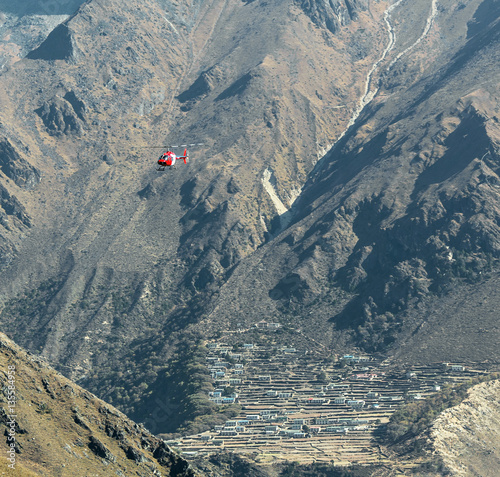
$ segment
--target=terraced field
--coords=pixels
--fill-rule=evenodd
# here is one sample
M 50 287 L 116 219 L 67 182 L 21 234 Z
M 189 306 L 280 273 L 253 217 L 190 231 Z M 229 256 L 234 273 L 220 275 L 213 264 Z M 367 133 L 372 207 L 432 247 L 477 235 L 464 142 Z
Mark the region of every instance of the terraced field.
M 213 376 L 214 391 L 210 393 L 209 399 L 219 405 L 239 403 L 243 412 L 223 425 L 215 426 L 210 431 L 169 442 L 187 457 L 212 454 L 222 448 L 250 458 L 261 464 L 293 461 L 304 463 L 333 461 L 337 465 L 383 463 L 387 460 L 376 440 L 393 412 L 406 402 L 425 398 L 447 384 L 460 382 L 487 371 L 471 364 L 459 363 L 438 363 L 429 366 L 407 367 L 370 356 L 343 356 L 325 355 L 325 351 L 313 346 L 307 349 L 249 343 L 233 346 L 220 342 L 209 342 L 208 346 L 207 365 Z

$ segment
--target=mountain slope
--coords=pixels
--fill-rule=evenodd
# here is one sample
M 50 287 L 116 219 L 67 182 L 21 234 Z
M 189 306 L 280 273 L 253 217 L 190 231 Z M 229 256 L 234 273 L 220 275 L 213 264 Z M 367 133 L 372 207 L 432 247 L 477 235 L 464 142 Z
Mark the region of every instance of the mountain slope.
M 150 338 L 165 337 L 157 352 L 164 364 L 178 338 L 171 333 L 196 320 L 203 302 L 215 292 L 241 258 L 256 250 L 274 226 L 276 204 L 267 193 L 270 186 L 286 209 L 317 160 L 317 152 L 348 123 L 350 104 L 356 103 L 365 73 L 383 44 L 386 33 L 379 28 L 380 6 L 367 11 L 361 6 L 356 19 L 352 7 L 348 26 L 334 34 L 317 27 L 298 4 L 254 2 L 204 2 L 191 5 L 150 1 L 145 5 L 115 0 L 105 4 L 89 1 L 48 36 L 45 42 L 3 74 L 2 121 L 5 149 L 15 151 L 3 160 L 10 167 L 2 170 L 4 209 L 9 225 L 2 234 L 4 240 L 2 294 L 5 305 L 2 315 L 3 328 L 30 349 L 44 354 L 75 378 L 83 378 L 111 361 L 119 366 L 125 349 L 140 349 Z M 207 141 L 202 150 L 193 150 L 191 165 L 159 175 L 154 169 L 156 150 L 138 148 L 177 141 Z M 40 179 L 36 187 L 27 188 L 16 170 Z
M 499 401 L 500 381 L 494 381 L 490 383 L 483 383 L 472 388 L 467 399 L 459 405 L 442 413 L 434 423 L 431 434 L 437 454 L 441 456 L 451 475 L 496 475 L 500 460 L 495 444 L 498 440 L 499 427 Z
M 196 474 L 185 461 L 171 451 L 163 442 L 110 406 L 56 372 L 37 357 L 27 353 L 2 334 L 0 338 L 0 357 L 2 373 L 2 384 L 6 392 L 2 394 L 3 404 L 0 419 L 6 446 L 15 449 L 8 457 L 6 464 L 13 475 L 48 476 L 93 475 L 138 475 L 195 476 Z
M 427 476 L 456 475 L 472 475 L 491 476 L 496 475 L 498 466 L 498 453 L 495 445 L 498 439 L 498 373 L 475 378 L 454 388 L 447 387 L 426 400 L 407 404 L 392 415 L 383 439 L 385 452 L 392 464 L 374 470 L 373 476 L 389 476 L 399 472 L 403 475 L 423 475 Z
M 271 318 L 337 351 L 359 346 L 369 351 L 388 351 L 408 357 L 416 339 L 444 341 L 439 326 L 426 335 L 426 309 L 435 310 L 440 296 L 447 296 L 442 321 L 455 314 L 454 296 L 464 288 L 476 304 L 481 290 L 470 284 L 485 275 L 494 288 L 498 253 L 498 1 L 488 0 L 459 3 L 429 0 L 386 2 L 338 1 L 203 1 L 190 3 L 161 0 L 90 2 L 84 4 L 23 59 L 2 72 L 0 98 L 1 262 L 1 327 L 24 346 L 47 357 L 62 370 L 144 422 L 152 416 L 145 403 L 165 398 L 163 383 L 173 355 L 187 342 Z M 191 150 L 191 164 L 161 174 L 155 171 L 156 146 L 201 141 L 205 146 Z M 498 328 L 492 315 L 485 338 L 488 358 L 494 359 Z M 448 326 L 462 344 L 461 357 L 477 356 L 459 327 Z M 442 349 L 441 356 L 461 349 Z
M 498 249 L 498 148 L 500 137 L 498 118 L 498 71 L 491 67 L 498 59 L 498 15 L 490 18 L 479 32 L 471 20 L 451 52 L 432 33 L 420 44 L 433 49 L 433 58 L 420 58 L 422 71 L 419 80 L 407 81 L 407 87 L 394 86 L 415 73 L 416 64 L 398 65 L 415 58 L 403 56 L 398 60 L 396 74 L 388 72 L 378 96 L 348 132 L 315 169 L 294 206 L 293 224 L 238 268 L 222 290 L 213 313 L 223 329 L 241 309 L 239 320 L 250 324 L 271 315 L 281 322 L 296 323 L 317 339 L 337 342 L 342 329 L 368 350 L 379 350 L 413 332 L 427 320 L 425 313 L 441 300 L 447 300 L 439 311 L 443 323 L 455 315 L 459 296 L 467 289 L 470 314 L 437 333 L 438 327 L 431 328 L 436 343 L 461 334 L 463 343 L 460 347 L 443 347 L 440 357 L 431 352 L 432 359 L 449 359 L 457 353 L 480 360 L 485 356 L 496 359 L 495 344 L 498 340 L 497 319 L 492 315 L 489 324 L 481 325 L 481 286 L 471 284 L 487 275 L 487 287 L 495 288 L 497 267 Z M 435 20 L 442 31 L 456 24 L 463 11 L 449 4 L 445 14 Z M 476 349 L 461 331 L 461 325 L 490 330 L 481 337 L 484 348 Z M 497 295 L 490 292 L 487 306 L 494 309 Z M 476 12 L 476 17 L 490 3 L 485 2 Z M 478 79 L 480 72 L 488 69 L 491 73 Z M 420 352 L 426 345 L 419 343 Z

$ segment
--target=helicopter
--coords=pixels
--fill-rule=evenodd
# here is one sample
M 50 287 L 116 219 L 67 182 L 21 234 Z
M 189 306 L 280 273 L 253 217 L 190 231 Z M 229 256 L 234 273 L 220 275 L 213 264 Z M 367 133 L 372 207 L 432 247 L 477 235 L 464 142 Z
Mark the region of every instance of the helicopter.
M 164 171 L 166 167 L 175 168 L 175 164 L 178 159 L 183 159 L 185 164 L 187 164 L 188 160 L 187 147 L 182 156 L 177 156 L 173 151 L 169 150 L 161 154 L 157 162 L 159 166 L 158 170 Z
M 183 160 L 186 165 L 189 158 L 188 154 L 187 147 L 198 146 L 204 145 L 201 143 L 197 143 L 195 144 L 186 144 L 175 146 L 171 145 L 167 146 L 156 146 L 151 148 L 162 149 L 166 149 L 166 151 L 161 154 L 157 161 L 158 167 L 157 171 L 163 171 L 167 168 L 175 168 L 176 160 Z M 172 150 L 178 148 L 185 148 L 182 156 L 177 156 Z

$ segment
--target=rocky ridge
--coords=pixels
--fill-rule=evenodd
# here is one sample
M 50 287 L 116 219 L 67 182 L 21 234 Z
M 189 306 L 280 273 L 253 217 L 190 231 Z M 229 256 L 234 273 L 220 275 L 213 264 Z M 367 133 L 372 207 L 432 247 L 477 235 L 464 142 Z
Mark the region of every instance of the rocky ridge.
M 0 72 L 4 73 L 8 68 L 42 43 L 52 30 L 74 13 L 85 0 L 68 0 L 60 1 L 44 0 L 32 2 L 24 1 L 11 2 L 7 0 L 2 0 L 0 4 Z
M 367 1 L 357 0 L 341 0 L 326 2 L 322 2 L 315 0 L 303 0 L 297 2 L 305 12 L 309 15 L 313 22 L 325 28 L 334 34 L 342 27 L 347 25 L 352 21 L 357 19 L 359 12 L 367 9 Z
M 39 358 L 23 350 L 2 334 L 0 340 L 1 381 L 3 390 L 1 398 L 0 425 L 4 431 L 4 446 L 14 446 L 15 454 L 5 465 L 13 463 L 12 471 L 14 475 L 47 476 L 91 475 L 96 474 L 178 476 L 193 477 L 197 474 L 182 458 L 172 452 L 163 442 L 152 435 L 144 428 L 131 421 L 119 411 L 61 375 Z
M 450 475 L 456 476 L 480 475 L 485 477 L 496 475 L 500 464 L 500 455 L 498 447 L 500 428 L 500 381 L 493 381 L 475 386 L 469 391 L 468 398 L 459 405 L 445 411 L 437 418 L 432 427 L 431 434 L 432 444 L 437 455 L 441 457 Z

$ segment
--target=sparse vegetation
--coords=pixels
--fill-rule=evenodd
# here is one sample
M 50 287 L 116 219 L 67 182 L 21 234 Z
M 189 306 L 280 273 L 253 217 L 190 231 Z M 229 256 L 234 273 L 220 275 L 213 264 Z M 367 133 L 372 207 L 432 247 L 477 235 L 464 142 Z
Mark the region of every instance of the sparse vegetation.
M 20 320 L 32 320 L 37 317 L 42 316 L 46 311 L 47 307 L 58 292 L 63 284 L 63 280 L 53 278 L 42 282 L 37 288 L 24 293 L 19 294 L 16 298 L 9 300 L 1 311 L 0 316 L 0 322 L 7 324 L 12 324 L 13 319 Z M 13 326 L 13 335 L 17 327 Z
M 462 1 L 457 9 L 433 1 L 383 2 L 368 11 L 366 1 L 231 2 L 212 8 L 203 0 L 188 2 L 150 1 L 145 9 L 138 0 L 89 1 L 43 41 L 46 33 L 26 18 L 13 21 L 19 31 L 4 23 L 6 64 L 2 71 L 1 117 L 0 232 L 1 300 L 8 300 L 0 316 L 3 331 L 47 359 L 154 432 L 174 435 L 200 432 L 237 414 L 238 405 L 218 406 L 206 398 L 212 387 L 205 364 L 201 338 L 232 337 L 240 346 L 253 336 L 267 347 L 260 359 L 272 360 L 281 346 L 306 342 L 300 357 L 284 356 L 276 374 L 296 379 L 298 368 L 311 372 L 307 379 L 319 396 L 322 385 L 348 377 L 355 368 L 342 361 L 335 370 L 311 365 L 311 353 L 389 352 L 394 356 L 415 353 L 403 363 L 431 363 L 443 359 L 460 362 L 498 362 L 497 298 L 478 286 L 490 279 L 489 290 L 500 289 L 500 204 L 498 190 L 498 83 L 491 80 L 497 73 L 496 1 Z M 387 438 L 399 442 L 422 432 L 440 410 L 457 402 L 462 389 L 446 390 L 440 399 L 410 406 L 388 425 Z M 144 155 L 132 152 L 139 145 L 155 145 L 168 132 L 169 141 L 199 141 L 206 145 L 193 152 L 193 161 L 177 173 L 156 174 Z M 282 325 L 272 333 L 261 335 L 252 328 L 262 319 Z M 32 411 L 47 419 L 57 413 L 56 402 L 36 408 Z M 452 295 L 459 298 L 432 310 L 435 299 Z M 317 466 L 318 475 L 340 470 Z
M 118 369 L 108 368 L 106 380 L 101 383 L 102 391 L 109 400 L 133 418 L 144 423 L 151 432 L 169 437 L 181 434 L 194 434 L 210 428 L 214 423 L 223 422 L 240 411 L 240 407 L 236 405 L 218 406 L 208 400 L 208 393 L 213 390 L 211 377 L 205 364 L 207 350 L 199 336 L 187 333 L 176 345 L 172 358 L 165 363 L 155 351 L 160 345 L 157 338 L 141 345 L 135 344 L 133 350 Z M 122 372 L 123 367 L 128 370 L 127 374 Z
M 5 468 L 5 473 L 15 476 L 62 475 L 131 475 L 135 474 L 177 477 L 194 477 L 194 473 L 183 459 L 176 455 L 161 441 L 113 408 L 58 373 L 31 354 L 27 353 L 0 332 L 0 369 L 15 369 L 15 415 L 9 415 L 3 408 L 0 417 L 0 431 L 4 437 L 5 450 L 9 450 L 7 436 L 14 435 L 16 452 L 6 453 L 1 463 Z M 0 399 L 6 404 L 8 380 L 2 375 L 0 383 L 5 389 Z
M 392 415 L 388 424 L 384 440 L 385 444 L 398 444 L 409 439 L 416 437 L 421 433 L 428 429 L 434 419 L 444 410 L 457 405 L 463 401 L 467 396 L 468 390 L 473 386 L 480 383 L 500 378 L 500 373 L 495 373 L 483 376 L 479 376 L 459 385 L 455 386 L 449 385 L 436 394 L 423 401 L 407 404 L 397 411 Z M 419 451 L 419 445 L 415 444 L 415 450 Z
M 333 464 L 319 464 L 303 465 L 292 463 L 283 467 L 278 477 L 367 477 L 371 476 L 378 467 L 374 466 L 361 466 L 337 467 Z

